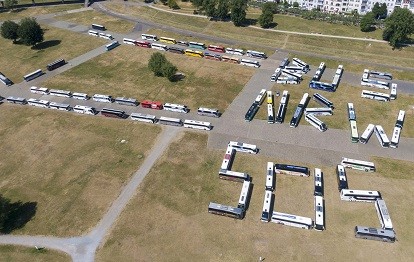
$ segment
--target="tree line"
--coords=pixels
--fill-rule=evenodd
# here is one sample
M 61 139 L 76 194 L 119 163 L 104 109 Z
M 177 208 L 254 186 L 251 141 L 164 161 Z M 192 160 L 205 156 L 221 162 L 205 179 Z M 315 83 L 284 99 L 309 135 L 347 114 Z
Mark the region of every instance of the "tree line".
M 3 38 L 13 40 L 13 44 L 18 42 L 29 46 L 33 46 L 43 41 L 44 39 L 44 32 L 43 30 L 34 18 L 23 18 L 18 25 L 13 21 L 8 20 L 3 23 L 0 28 L 0 33 Z

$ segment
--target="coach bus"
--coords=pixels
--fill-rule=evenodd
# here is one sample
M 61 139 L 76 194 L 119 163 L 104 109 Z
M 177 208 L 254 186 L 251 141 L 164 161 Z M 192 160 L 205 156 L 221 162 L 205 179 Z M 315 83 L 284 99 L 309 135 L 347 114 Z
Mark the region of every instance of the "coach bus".
M 234 155 L 235 151 L 230 145 L 228 145 L 221 165 L 219 172 L 219 176 L 220 174 L 220 173 L 224 173 L 224 176 L 227 175 L 226 171 L 232 168 L 231 167 L 231 166 L 234 159 Z M 237 177 L 241 177 L 244 181 L 245 176 L 240 176 L 238 175 L 242 173 L 237 172 Z M 230 176 L 232 174 L 230 173 L 229 173 Z
M 160 36 L 159 41 L 162 42 L 170 44 L 176 44 L 177 42 L 175 39 L 166 37 L 161 37 Z
M 100 30 L 105 31 L 106 30 L 105 26 L 97 24 L 92 24 L 92 28 L 96 30 Z
M 114 39 L 112 35 L 104 33 L 99 33 L 99 37 L 109 40 L 113 40 Z
M 27 100 L 28 105 L 39 107 L 46 108 L 50 107 L 49 106 L 49 101 L 44 100 L 40 100 L 32 98 L 31 98 Z
M 245 54 L 243 53 L 245 53 L 243 49 L 237 49 L 229 48 L 225 48 L 225 53 L 227 53 L 235 55 L 239 55 L 241 56 Z
M 261 218 L 261 221 L 265 222 L 269 222 L 270 221 L 273 207 L 273 196 L 272 191 L 270 191 L 266 190 L 265 193 L 263 206 Z
M 261 89 L 261 90 L 258 95 L 255 99 L 255 102 L 253 103 L 258 103 L 256 104 L 261 105 L 263 103 L 266 96 L 266 89 Z
M 267 104 L 267 107 L 268 117 L 267 121 L 269 124 L 273 124 L 275 120 L 274 115 L 274 111 L 273 104 Z
M 92 97 L 93 100 L 97 102 L 112 103 L 113 101 L 113 100 L 112 96 L 106 95 L 96 94 L 95 93 Z
M 318 93 L 316 93 L 313 95 L 313 99 L 318 103 L 323 106 L 333 109 L 334 109 L 334 106 L 332 102 L 323 96 Z
M 292 165 L 280 164 L 276 164 L 275 167 L 275 172 L 278 174 L 282 174 L 293 175 L 298 176 L 307 177 L 311 174 L 309 174 L 309 169 L 306 167 Z
M 279 65 L 279 68 L 283 68 L 287 66 L 289 63 L 289 59 L 288 58 L 284 58 Z
M 316 168 L 314 170 L 314 182 L 315 186 L 314 191 L 314 196 L 323 196 L 324 192 L 323 185 L 323 174 L 321 170 L 322 169 Z
M 373 124 L 369 124 L 361 136 L 359 140 L 361 144 L 366 144 L 370 138 L 374 130 L 375 126 Z
M 375 205 L 378 217 L 382 227 L 382 229 L 389 230 L 393 230 L 393 226 L 388 210 L 384 200 L 380 199 L 375 202 Z
M 183 125 L 184 127 L 189 128 L 204 130 L 209 131 L 212 129 L 212 126 L 210 122 L 206 122 L 193 120 L 184 120 Z
M 4 74 L 0 72 L 0 83 L 1 81 L 4 85 L 9 86 L 13 84 L 11 80 L 7 78 Z
M 156 35 L 145 34 L 141 34 L 141 38 L 144 40 L 153 41 L 158 41 L 158 39 Z
M 40 69 L 39 69 L 35 71 L 26 75 L 23 77 L 26 82 L 28 82 L 42 75 L 43 75 L 43 71 Z
M 127 117 L 127 116 L 124 111 L 120 110 L 111 109 L 107 108 L 104 108 L 99 112 L 106 117 L 121 118 L 123 119 Z
M 392 83 L 391 85 L 390 98 L 391 100 L 395 100 L 397 97 L 397 85 L 396 83 Z
M 89 35 L 98 37 L 99 35 L 100 34 L 96 31 L 90 30 L 88 30 L 88 33 Z
M 390 146 L 390 142 L 385 132 L 382 127 L 383 126 L 377 125 L 375 125 L 375 129 L 374 130 L 379 142 L 382 147 L 386 148 Z
M 243 219 L 244 217 L 244 210 L 240 208 L 232 207 L 211 202 L 209 203 L 208 212 L 210 213 L 218 215 L 227 216 L 232 218 Z
M 68 98 L 72 97 L 72 93 L 70 91 L 64 90 L 50 89 L 49 91 L 49 95 L 52 95 L 60 97 L 64 97 Z
M 239 202 L 237 207 L 240 208 L 245 211 L 248 208 L 250 195 L 251 183 L 250 181 L 244 181 L 243 184 L 239 199 Z
M 33 86 L 30 88 L 30 92 L 32 93 L 45 95 L 49 94 L 49 89 L 44 87 L 39 87 Z
M 257 61 L 250 60 L 246 59 L 241 59 L 240 62 L 241 66 L 242 65 L 258 68 L 260 67 L 260 63 Z
M 137 40 L 135 43 L 136 46 L 147 48 L 151 48 L 151 43 L 146 41 L 141 41 Z
M 339 75 L 339 77 L 341 77 L 343 73 L 343 65 L 338 65 L 338 67 L 335 73 L 335 75 Z
M 163 110 L 175 112 L 184 113 L 188 113 L 189 111 L 188 107 L 184 105 L 175 104 L 169 103 L 164 103 L 163 108 Z
M 404 124 L 405 116 L 405 111 L 403 110 L 399 110 L 399 111 L 397 119 L 395 126 L 402 128 Z
M 297 58 L 293 58 L 292 61 L 292 63 L 301 67 L 302 67 L 302 71 L 306 73 L 311 70 L 310 69 L 310 68 L 308 64 L 301 60 Z
M 348 184 L 345 169 L 343 165 L 337 165 L 336 172 L 337 176 L 338 190 L 340 191 L 344 189 L 348 189 Z
M 25 98 L 17 97 L 10 96 L 6 98 L 7 102 L 16 104 L 20 104 L 23 105 L 27 103 L 26 99 Z
M 73 110 L 74 112 L 82 114 L 95 115 L 97 114 L 97 110 L 96 112 L 95 108 L 87 106 L 79 105 L 75 105 L 73 108 Z
M 189 41 L 191 42 L 188 42 L 188 46 L 191 48 L 202 49 L 202 50 L 206 49 L 206 47 L 204 43 L 193 42 Z
M 266 59 L 267 57 L 265 53 L 251 50 L 247 50 L 246 52 L 247 56 L 255 58 Z
M 253 154 L 257 154 L 259 150 L 256 145 L 249 144 L 240 142 L 231 141 L 227 144 L 229 145 L 235 150 L 239 152 L 243 152 Z
M 149 123 L 155 123 L 156 121 L 156 117 L 153 115 L 138 113 L 131 113 L 131 119 L 137 121 Z
M 359 170 L 367 172 L 374 172 L 376 171 L 375 166 L 376 165 L 372 162 L 357 160 L 343 157 L 341 163 L 341 165 L 345 167 L 345 168 L 349 168 L 357 170 Z
M 133 106 L 137 106 L 138 104 L 137 100 L 132 98 L 120 97 L 118 97 L 114 99 L 114 102 L 119 104 Z
M 392 74 L 384 72 L 372 71 L 369 72 L 369 73 L 371 77 L 382 79 L 388 80 L 392 80 Z
M 305 93 L 302 98 L 296 109 L 294 114 L 290 122 L 290 127 L 292 127 L 296 128 L 298 125 L 301 117 L 308 101 L 308 93 Z
M 120 45 L 118 41 L 115 41 L 111 42 L 112 43 L 106 45 L 105 47 L 107 51 L 109 51 L 115 48 Z
M 365 90 L 362 90 L 361 97 L 364 98 L 381 101 L 386 102 L 390 101 L 390 95 L 388 94 L 377 92 Z
M 357 122 L 354 120 L 350 120 L 349 123 L 350 121 L 351 137 L 351 142 L 354 143 L 358 143 L 359 141 L 359 136 L 357 126 Z
M 223 46 L 209 45 L 208 48 L 208 50 L 216 52 L 224 53 L 226 52 L 224 47 Z
M 339 84 L 340 80 L 340 75 L 335 75 L 332 82 L 332 87 L 335 91 L 336 90 Z
M 223 62 L 227 62 L 231 63 L 238 64 L 240 63 L 240 59 L 235 57 L 231 57 L 225 56 L 223 55 L 221 58 Z
M 391 140 L 390 147 L 395 148 L 397 148 L 399 143 L 401 131 L 404 124 L 405 115 L 405 111 L 401 110 L 399 112 L 395 126 L 393 130 L 393 132 Z
M 325 229 L 324 210 L 324 201 L 322 196 L 314 196 L 314 200 L 315 218 L 315 222 L 314 229 L 318 231 L 322 231 Z
M 376 191 L 359 190 L 355 190 L 343 189 L 341 191 L 340 197 L 341 195 L 341 200 L 348 201 L 367 202 L 374 202 L 382 198 L 380 192 Z
M 85 93 L 81 93 L 76 92 L 72 93 L 72 98 L 80 100 L 88 100 L 90 97 Z
M 204 58 L 212 60 L 221 61 L 222 58 L 221 57 L 219 54 L 210 53 L 208 52 L 204 52 Z
M 334 114 L 331 108 L 306 108 L 305 110 L 305 114 L 311 114 L 317 116 L 326 116 Z
M 266 182 L 265 186 L 265 190 L 268 190 L 273 192 L 275 188 L 275 184 L 274 167 L 274 163 L 272 162 L 268 162 L 267 165 Z
M 192 50 L 190 49 L 186 49 L 184 52 L 185 55 L 196 57 L 202 58 L 204 56 L 203 53 L 204 52 Z
M 151 46 L 151 48 L 156 49 L 162 51 L 167 51 L 168 49 L 167 45 L 160 44 L 156 43 L 152 43 Z
M 361 80 L 361 85 L 363 86 L 367 86 L 376 88 L 385 89 L 389 89 L 389 83 L 384 81 L 375 80 L 371 79 L 363 78 Z
M 249 174 L 245 173 L 228 170 L 220 169 L 219 174 L 219 178 L 222 179 L 231 181 L 236 182 L 250 181 L 251 179 Z
M 123 43 L 126 44 L 132 45 L 136 45 L 137 40 L 127 38 L 123 38 Z
M 293 72 L 297 74 L 301 74 L 303 71 L 303 67 L 295 65 L 288 65 L 284 67 L 284 70 L 291 72 Z
M 311 218 L 303 217 L 284 213 L 278 212 L 273 212 L 271 219 L 272 222 L 279 224 L 295 227 L 306 229 L 311 229 L 313 225 L 313 222 Z
M 358 238 L 372 240 L 387 242 L 395 242 L 395 239 L 396 240 L 394 231 L 390 230 L 386 230 L 367 227 L 360 226 L 356 226 L 355 229 L 355 237 Z
M 328 129 L 325 123 L 320 120 L 313 114 L 305 114 L 305 120 L 309 123 L 314 127 L 319 130 L 319 131 L 324 132 Z
M 168 50 L 167 51 L 174 53 L 180 54 L 184 54 L 184 50 L 183 48 L 175 47 L 168 47 Z
M 330 92 L 334 92 L 335 90 L 335 88 L 331 85 L 333 84 L 321 82 L 315 81 L 310 81 L 309 86 L 309 87 L 314 89 L 326 91 Z
M 182 119 L 167 117 L 162 117 L 164 116 L 160 117 L 158 122 L 159 124 L 175 126 L 182 126 L 183 124 L 181 120 Z
M 245 121 L 248 122 L 252 121 L 252 120 L 259 109 L 259 105 L 257 103 L 253 103 L 248 110 L 245 115 Z
M 296 78 L 294 79 L 302 80 L 302 75 L 298 73 L 296 73 L 286 69 L 286 66 L 285 68 L 281 70 L 282 74 L 287 75 L 285 76 Z
M 163 106 L 161 102 L 157 101 L 143 100 L 145 101 L 141 101 L 141 106 L 144 108 L 148 108 L 153 109 L 162 110 Z
M 356 120 L 356 115 L 353 103 L 347 103 L 348 113 L 348 117 L 349 121 L 354 120 Z
M 66 61 L 64 59 L 61 59 L 57 60 L 47 65 L 47 70 L 50 71 L 51 71 L 60 67 L 66 64 Z
M 284 90 L 282 94 L 282 95 L 279 106 L 275 121 L 277 123 L 283 123 L 285 116 L 288 100 L 288 91 L 286 90 Z
M 54 109 L 65 111 L 70 111 L 71 109 L 70 105 L 69 104 L 65 104 L 53 102 L 50 102 L 49 104 L 49 108 Z
M 221 116 L 220 112 L 216 109 L 212 109 L 208 108 L 199 107 L 197 111 L 198 116 L 199 115 L 206 116 L 215 117 L 217 118 Z

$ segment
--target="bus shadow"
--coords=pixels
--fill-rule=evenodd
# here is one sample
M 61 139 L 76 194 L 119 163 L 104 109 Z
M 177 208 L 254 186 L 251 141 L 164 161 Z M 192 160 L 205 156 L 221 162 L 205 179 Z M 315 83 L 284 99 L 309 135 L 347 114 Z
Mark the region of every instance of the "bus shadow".
M 46 41 L 39 43 L 32 47 L 33 50 L 42 50 L 55 46 L 59 45 L 61 42 L 61 40 L 50 40 Z

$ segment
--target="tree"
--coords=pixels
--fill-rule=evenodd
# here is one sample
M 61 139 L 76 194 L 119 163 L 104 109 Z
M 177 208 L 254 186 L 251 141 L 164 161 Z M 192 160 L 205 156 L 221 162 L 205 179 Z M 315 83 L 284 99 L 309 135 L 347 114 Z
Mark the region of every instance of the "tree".
M 381 8 L 379 3 L 377 2 L 376 2 L 373 7 L 371 12 L 372 12 L 376 20 L 377 18 L 378 20 L 380 13 L 381 15 Z
M 207 16 L 211 17 L 215 17 L 216 11 L 216 7 L 215 9 L 216 4 L 216 0 L 204 0 L 203 3 L 203 8 Z
M 167 5 L 168 3 L 169 8 L 173 9 L 175 10 L 180 9 L 180 8 L 175 0 L 168 0 Z
M 231 14 L 231 19 L 233 22 L 235 26 L 242 26 L 244 23 L 246 18 L 246 14 L 247 4 L 245 1 L 246 0 L 234 0 L 232 1 Z
M 258 21 L 261 27 L 266 28 L 270 27 L 273 22 L 273 6 L 268 4 L 273 4 L 269 2 L 267 3 L 265 3 L 262 7 L 262 14 L 259 16 Z
M 224 20 L 228 18 L 229 9 L 229 5 L 228 0 L 218 0 L 218 4 L 216 12 L 216 17 L 222 20 Z
M 379 17 L 376 19 L 385 18 L 386 18 L 388 13 L 387 6 L 385 3 L 382 3 L 379 10 L 380 11 L 379 13 Z
M 16 0 L 4 0 L 4 7 L 7 9 L 13 9 L 18 3 L 18 1 Z
M 299 7 L 299 3 L 298 2 L 294 2 L 293 5 L 294 8 L 298 8 Z
M 396 8 L 393 12 L 385 21 L 385 28 L 383 32 L 383 39 L 389 42 L 390 45 L 394 48 L 398 47 L 402 43 L 408 40 L 410 36 L 414 33 L 414 14 L 406 8 Z
M 167 1 L 169 0 L 160 0 L 163 5 L 167 5 Z
M 167 61 L 166 57 L 162 54 L 158 52 L 152 54 L 149 60 L 148 66 L 151 71 L 153 71 L 155 76 L 163 76 L 163 70 L 162 72 L 163 63 L 164 65 Z
M 0 31 L 1 29 L 1 35 L 3 38 L 13 40 L 14 43 L 18 37 L 18 34 L 17 34 L 19 26 L 18 24 L 12 21 L 5 21 L 1 26 Z
M 360 22 L 360 30 L 363 32 L 369 32 L 374 30 L 375 21 L 375 17 L 373 13 L 371 12 L 366 13 L 365 17 L 364 15 Z
M 18 36 L 22 42 L 26 45 L 29 45 L 33 46 L 43 41 L 45 39 L 43 38 L 44 34 L 43 30 L 34 18 L 23 18 L 20 23 L 20 25 L 17 32 Z
M 165 77 L 167 77 L 168 80 L 172 82 L 175 81 L 175 76 L 177 72 L 177 67 L 173 65 L 173 64 L 168 61 L 164 64 L 162 68 L 164 78 Z
M 191 2 L 193 6 L 198 8 L 202 6 L 203 6 L 203 2 L 205 1 L 202 0 L 191 0 Z

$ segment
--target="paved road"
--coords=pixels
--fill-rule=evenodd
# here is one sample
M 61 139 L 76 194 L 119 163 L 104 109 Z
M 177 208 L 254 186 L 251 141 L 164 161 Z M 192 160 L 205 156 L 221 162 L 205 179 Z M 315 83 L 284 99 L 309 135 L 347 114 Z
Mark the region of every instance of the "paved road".
M 93 230 L 85 236 L 64 238 L 37 236 L 26 236 L 0 235 L 0 244 L 10 244 L 26 246 L 43 246 L 47 248 L 59 250 L 69 254 L 74 262 L 93 262 L 96 251 L 100 245 L 109 234 L 119 216 L 129 201 L 134 195 L 136 190 L 157 160 L 161 157 L 163 153 L 171 142 L 176 138 L 181 129 L 167 126 L 158 137 L 154 146 L 140 167 L 135 173 L 129 182 L 122 190 L 119 196 L 112 204 L 108 211 Z

